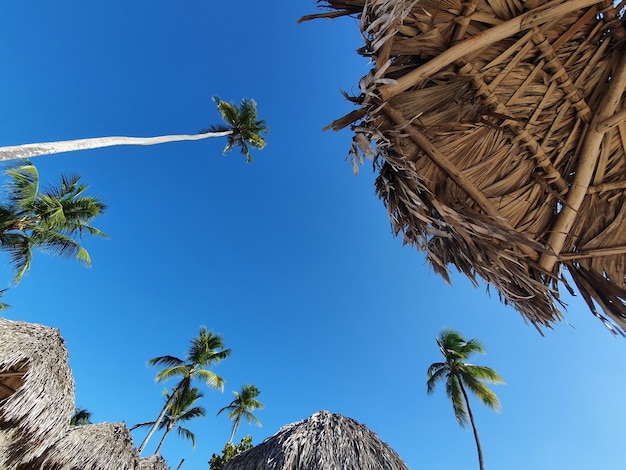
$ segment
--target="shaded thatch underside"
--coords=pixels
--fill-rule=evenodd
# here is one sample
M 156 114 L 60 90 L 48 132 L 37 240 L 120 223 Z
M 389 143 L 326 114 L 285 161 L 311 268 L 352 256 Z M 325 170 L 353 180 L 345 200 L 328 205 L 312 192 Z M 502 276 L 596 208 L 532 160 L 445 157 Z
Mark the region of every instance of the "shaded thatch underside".
M 38 457 L 51 445 L 63 436 L 69 425 L 70 418 L 74 408 L 74 382 L 68 363 L 68 355 L 64 342 L 58 330 L 40 325 L 11 321 L 0 318 L 0 430 L 11 431 L 11 443 L 3 446 L 1 458 L 14 465 L 28 462 Z
M 424 252 L 436 272 L 448 279 L 450 265 L 475 282 L 480 277 L 499 291 L 501 297 L 537 327 L 548 327 L 561 317 L 558 288 L 569 288 L 563 275 L 566 270 L 591 309 L 614 332 L 623 333 L 626 326 L 626 121 L 624 90 L 626 83 L 625 31 L 619 13 L 625 2 L 615 7 L 612 1 L 576 0 L 467 0 L 319 0 L 328 11 L 302 19 L 348 15 L 358 16 L 365 43 L 361 53 L 373 60 L 373 69 L 360 82 L 361 95 L 353 98 L 360 108 L 330 125 L 335 131 L 350 125 L 355 134 L 351 156 L 355 170 L 365 157 L 374 159 L 377 171 L 376 192 L 387 207 L 394 233 Z
M 304 420 L 282 427 L 280 431 L 257 446 L 235 457 L 226 465 L 225 470 L 310 470 L 331 469 L 354 470 L 409 470 L 406 465 L 392 448 L 382 441 L 365 426 L 349 418 L 326 411 L 321 411 Z
M 124 423 L 101 423 L 72 427 L 63 438 L 46 451 L 44 455 L 35 462 L 33 467 L 42 470 L 136 470 L 139 465 L 139 458 L 131 436 Z
M 158 454 L 155 454 L 149 457 L 140 459 L 138 470 L 169 470 L 169 467 L 166 462 L 162 456 Z

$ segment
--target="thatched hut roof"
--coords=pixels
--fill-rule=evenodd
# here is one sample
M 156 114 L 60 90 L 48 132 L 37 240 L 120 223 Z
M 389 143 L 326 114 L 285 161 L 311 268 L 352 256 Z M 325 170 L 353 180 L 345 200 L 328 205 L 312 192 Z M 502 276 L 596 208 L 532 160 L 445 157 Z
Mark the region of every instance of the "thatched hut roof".
M 11 442 L 3 448 L 3 458 L 13 464 L 26 463 L 41 455 L 49 446 L 62 437 L 68 426 L 74 407 L 74 382 L 68 363 L 68 354 L 63 340 L 58 330 L 40 325 L 11 321 L 0 318 L 0 432 L 5 433 L 11 432 Z
M 328 11 L 303 18 L 357 16 L 366 45 L 359 51 L 375 64 L 369 74 L 360 80 L 360 95 L 352 98 L 359 108 L 329 126 L 336 130 L 350 125 L 355 134 L 351 156 L 356 170 L 364 157 L 373 158 L 378 175 L 375 189 L 387 208 L 394 233 L 403 235 L 405 242 L 423 250 L 433 269 L 447 279 L 451 265 L 475 282 L 479 277 L 497 289 L 502 298 L 539 329 L 561 319 L 559 292 L 571 279 L 593 312 L 614 332 L 623 333 L 626 328 L 626 100 L 623 93 L 626 85 L 626 34 L 622 20 L 623 2 L 588 0 L 319 0 Z
M 124 423 L 102 423 L 71 427 L 65 436 L 51 447 L 31 467 L 40 470 L 136 470 L 139 465 L 139 458 L 129 431 Z
M 138 470 L 169 470 L 169 467 L 166 462 L 162 456 L 158 454 L 155 454 L 149 457 L 140 459 L 139 464 Z
M 304 420 L 283 427 L 274 435 L 255 447 L 231 459 L 224 470 L 312 470 L 331 469 L 354 470 L 409 470 L 406 465 L 392 448 L 382 441 L 365 426 L 352 419 L 325 411 L 321 411 Z

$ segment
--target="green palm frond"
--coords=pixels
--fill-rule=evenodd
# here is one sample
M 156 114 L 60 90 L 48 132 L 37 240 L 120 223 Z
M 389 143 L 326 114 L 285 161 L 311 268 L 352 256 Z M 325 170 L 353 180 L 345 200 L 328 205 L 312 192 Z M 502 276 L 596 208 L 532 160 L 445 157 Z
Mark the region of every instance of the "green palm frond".
M 175 377 L 184 377 L 182 378 L 188 377 L 189 369 L 185 364 L 180 365 L 164 369 L 158 373 L 156 377 L 156 381 L 159 382 Z
M 470 374 L 461 374 L 462 380 L 468 390 L 469 390 L 485 405 L 497 411 L 500 409 L 500 403 L 495 393 L 488 388 L 485 384 L 475 377 Z
M 449 368 L 442 366 L 435 368 L 430 367 L 428 371 L 427 389 L 427 393 L 432 394 L 437 384 L 437 383 L 445 379 L 449 372 Z
M 212 371 L 203 369 L 196 371 L 196 377 L 205 383 L 212 388 L 223 391 L 225 380 L 224 379 Z
M 492 368 L 484 366 L 469 364 L 464 364 L 463 368 L 466 373 L 483 381 L 487 381 L 491 383 L 498 384 L 503 384 L 505 383 L 501 376 Z
M 161 356 L 153 358 L 147 361 L 150 366 L 161 365 L 176 366 L 181 365 L 185 362 L 183 360 L 171 355 L 164 355 L 166 356 Z
M 7 199 L 14 205 L 21 208 L 30 208 L 36 199 L 39 189 L 39 175 L 35 166 L 27 160 L 21 160 L 14 163 L 8 164 L 5 173 L 10 179 L 6 185 L 7 195 Z
M 458 379 L 454 376 L 449 376 L 446 385 L 446 392 L 448 397 L 452 403 L 455 416 L 460 425 L 464 428 L 468 423 L 468 414 L 465 402 Z
M 179 436 L 186 439 L 191 440 L 192 444 L 192 448 L 195 448 L 196 445 L 195 436 L 192 432 L 187 429 L 180 426 L 179 426 L 177 430 Z

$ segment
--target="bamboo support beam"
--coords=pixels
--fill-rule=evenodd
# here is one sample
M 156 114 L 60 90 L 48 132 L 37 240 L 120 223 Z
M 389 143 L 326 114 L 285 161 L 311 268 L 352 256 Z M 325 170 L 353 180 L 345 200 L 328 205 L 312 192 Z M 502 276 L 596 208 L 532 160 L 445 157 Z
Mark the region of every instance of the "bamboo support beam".
M 426 63 L 397 79 L 397 83 L 383 86 L 379 89 L 382 100 L 386 101 L 413 86 L 428 77 L 465 56 L 513 35 L 532 28 L 561 18 L 571 12 L 597 4 L 602 2 L 595 0 L 569 0 L 565 2 L 555 0 L 533 10 L 509 20 L 486 31 L 449 48 Z
M 563 253 L 559 255 L 559 260 L 564 261 L 593 258 L 603 256 L 610 256 L 621 255 L 626 254 L 626 246 L 619 246 L 615 247 L 611 247 L 589 250 L 583 250 L 579 252 Z
M 558 259 L 558 255 L 562 250 L 566 239 L 577 218 L 578 212 L 586 195 L 595 171 L 601 151 L 602 143 L 605 133 L 599 132 L 597 123 L 603 122 L 614 114 L 620 103 L 622 95 L 626 87 L 626 54 L 623 54 L 608 85 L 608 89 L 588 129 L 579 153 L 579 161 L 571 187 L 561 211 L 558 215 L 546 243 L 547 248 L 554 254 L 542 254 L 538 265 L 547 272 L 551 272 Z
M 498 220 L 500 224 L 504 229 L 517 233 L 513 228 L 486 196 L 474 185 L 472 181 L 468 178 L 447 158 L 441 152 L 423 133 L 413 126 L 409 125 L 402 130 L 408 133 L 411 140 L 425 151 L 433 161 L 437 165 L 464 191 L 471 197 L 486 214 L 493 218 Z M 398 126 L 404 126 L 408 121 L 401 112 L 386 104 L 383 109 L 386 115 Z M 520 250 L 533 261 L 537 261 L 539 257 L 538 253 L 534 249 L 527 245 L 519 244 Z

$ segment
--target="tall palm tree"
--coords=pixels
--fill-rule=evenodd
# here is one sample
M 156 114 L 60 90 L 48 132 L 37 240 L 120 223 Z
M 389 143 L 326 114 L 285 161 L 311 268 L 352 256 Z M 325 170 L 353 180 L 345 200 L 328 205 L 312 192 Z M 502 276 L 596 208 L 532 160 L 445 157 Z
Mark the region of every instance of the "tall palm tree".
M 255 398 L 261 393 L 256 386 L 244 384 L 240 392 L 233 391 L 235 398 L 229 405 L 224 407 L 218 411 L 217 415 L 227 410 L 229 411 L 229 417 L 233 422 L 233 429 L 228 443 L 232 443 L 240 423 L 242 417 L 245 417 L 249 425 L 253 420 L 260 428 L 261 424 L 258 418 L 251 412 L 257 409 L 262 409 L 264 405 Z
M 456 418 L 461 426 L 466 426 L 469 418 L 473 431 L 477 448 L 480 470 L 484 470 L 484 463 L 481 445 L 474 418 L 470 405 L 467 389 L 474 393 L 484 404 L 498 411 L 500 407 L 499 398 L 482 382 L 504 383 L 503 379 L 491 368 L 471 364 L 464 362 L 474 352 L 485 353 L 483 345 L 476 339 L 465 340 L 459 333 L 453 330 L 443 329 L 436 340 L 440 350 L 445 358 L 445 362 L 436 362 L 430 365 L 427 371 L 427 391 L 430 395 L 438 382 L 445 380 L 446 384 L 446 393 L 451 400 Z
M 192 388 L 184 387 L 178 394 L 171 404 L 158 427 L 158 429 L 166 429 L 154 453 L 158 454 L 167 436 L 179 422 L 185 422 L 197 418 L 206 416 L 206 410 L 201 406 L 194 406 L 196 401 L 204 395 L 199 392 L 198 388 Z M 177 429 L 179 436 L 191 440 L 193 449 L 195 447 L 195 435 L 189 430 L 179 425 Z M 155 422 L 144 422 L 131 427 L 131 431 L 141 427 L 153 426 Z M 170 399 L 171 395 L 165 389 L 164 394 L 167 402 Z
M 147 362 L 151 365 L 161 365 L 168 366 L 157 374 L 156 379 L 159 382 L 175 377 L 181 377 L 180 381 L 174 388 L 172 392 L 154 423 L 150 431 L 138 449 L 140 455 L 175 399 L 183 388 L 188 388 L 194 379 L 199 379 L 214 389 L 223 390 L 225 380 L 207 368 L 217 365 L 222 360 L 228 357 L 231 353 L 231 349 L 224 349 L 222 336 L 209 332 L 203 325 L 198 335 L 192 341 L 185 360 L 172 356 L 162 356 L 154 358 Z
M 0 161 L 54 154 L 66 152 L 99 148 L 122 145 L 140 145 L 144 146 L 179 141 L 188 141 L 227 136 L 227 143 L 224 153 L 235 147 L 241 147 L 241 152 L 246 158 L 247 163 L 251 161 L 250 146 L 262 150 L 266 143 L 265 139 L 261 134 L 268 131 L 265 121 L 258 119 L 255 100 L 243 99 L 240 106 L 223 101 L 218 97 L 213 97 L 218 109 L 226 125 L 215 125 L 194 135 L 172 135 L 142 138 L 138 137 L 125 137 L 121 136 L 92 138 L 64 141 L 39 143 L 0 147 Z
M 40 193 L 40 181 L 38 171 L 29 160 L 20 160 L 9 165 L 5 173 L 10 179 L 6 186 L 6 193 L 0 204 L 0 249 L 9 253 L 11 263 L 15 271 L 14 282 L 19 282 L 31 264 L 33 248 L 73 258 L 89 266 L 91 262 L 88 252 L 77 242 L 85 232 L 92 235 L 105 236 L 101 231 L 88 224 L 105 210 L 105 205 L 97 198 L 84 195 L 88 187 L 80 183 L 80 176 L 62 176 L 60 185 L 50 187 Z

